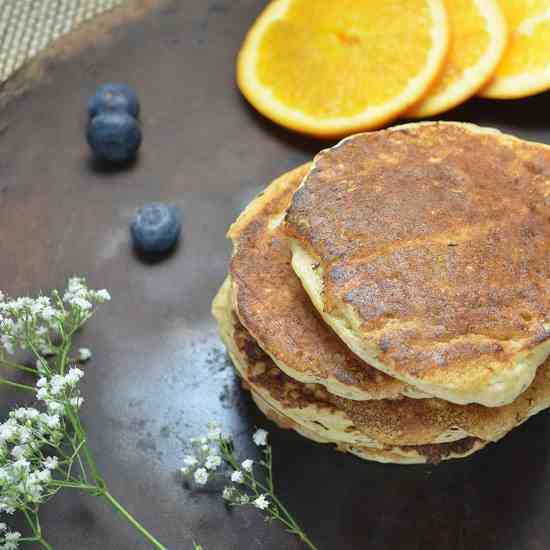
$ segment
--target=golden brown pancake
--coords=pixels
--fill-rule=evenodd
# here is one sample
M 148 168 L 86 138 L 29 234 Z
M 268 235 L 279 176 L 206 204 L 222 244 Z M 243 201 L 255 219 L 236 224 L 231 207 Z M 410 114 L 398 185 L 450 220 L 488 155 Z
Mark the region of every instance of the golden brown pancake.
M 230 283 L 227 279 L 213 302 L 213 313 L 218 322 L 220 333 L 238 372 L 254 392 L 275 409 L 302 426 L 326 439 L 358 446 L 378 447 L 419 445 L 450 442 L 472 437 L 485 441 L 496 441 L 532 415 L 550 406 L 550 360 L 539 369 L 535 381 L 513 404 L 497 408 L 490 408 L 475 404 L 469 405 L 457 405 L 438 399 L 414 399 L 355 401 L 332 395 L 321 385 L 301 383 L 287 376 L 262 349 L 233 313 L 230 296 Z
M 403 394 L 416 395 L 420 392 L 366 364 L 354 354 L 323 321 L 313 306 L 291 266 L 291 254 L 286 237 L 282 234 L 280 223 L 295 191 L 310 166 L 304 165 L 280 177 L 249 205 L 230 229 L 228 234 L 235 247 L 230 269 L 233 285 L 233 300 L 234 308 L 241 322 L 285 373 L 301 382 L 322 384 L 332 393 L 352 399 L 364 400 L 369 399 L 398 398 Z
M 412 464 L 427 463 L 436 464 L 444 460 L 466 457 L 484 447 L 487 443 L 475 438 L 467 438 L 455 442 L 420 446 L 387 446 L 383 448 L 378 448 L 363 446 L 356 446 L 323 438 L 316 433 L 311 431 L 277 411 L 251 389 L 252 398 L 258 407 L 265 415 L 282 429 L 292 429 L 301 435 L 318 443 L 331 443 L 336 445 L 336 449 L 342 452 L 348 452 L 366 460 L 370 460 L 385 463 Z
M 353 136 L 316 156 L 313 167 L 294 196 L 286 218 L 286 230 L 292 239 L 293 267 L 323 318 L 352 350 L 371 365 L 434 396 L 459 404 L 478 403 L 493 407 L 510 403 L 531 383 L 537 368 L 550 355 L 550 146 L 526 142 L 492 130 L 459 123 L 421 123 Z

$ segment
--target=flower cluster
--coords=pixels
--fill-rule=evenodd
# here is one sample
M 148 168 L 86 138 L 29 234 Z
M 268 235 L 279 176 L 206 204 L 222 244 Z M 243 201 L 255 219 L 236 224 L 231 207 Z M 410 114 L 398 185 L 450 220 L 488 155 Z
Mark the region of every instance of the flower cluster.
M 4 352 L 12 355 L 18 350 L 31 350 L 37 355 L 48 355 L 57 353 L 56 342 L 64 326 L 73 332 L 83 324 L 93 313 L 95 306 L 109 300 L 111 295 L 105 290 L 96 291 L 87 288 L 82 278 L 74 277 L 69 280 L 67 289 L 62 298 L 57 292 L 52 293 L 52 297 L 40 296 L 36 298 L 24 297 L 10 300 L 0 292 L 0 358 Z
M 49 472 L 57 466 L 56 459 L 43 455 L 43 448 L 47 446 L 54 448 L 58 447 L 63 437 L 63 420 L 57 415 L 50 415 L 31 408 L 21 408 L 11 412 L 9 418 L 0 427 L 0 512 L 13 513 L 20 502 L 40 502 L 41 496 L 40 486 L 49 481 Z
M 222 494 L 225 501 L 232 505 L 239 506 L 251 504 L 262 510 L 267 510 L 270 505 L 268 495 L 259 491 L 254 472 L 254 460 L 247 459 L 238 464 L 233 456 L 231 440 L 222 434 L 220 427 L 214 423 L 210 423 L 208 435 L 190 440 L 194 449 L 193 454 L 185 456 L 183 460 L 184 466 L 181 470 L 183 476 L 194 480 L 197 485 L 203 486 L 210 480 L 220 474 L 220 469 L 224 461 L 232 471 L 225 473 L 232 484 L 225 487 Z M 253 440 L 258 447 L 267 447 L 267 438 L 268 434 L 265 430 L 259 429 L 253 434 Z M 261 461 L 261 465 L 268 466 Z
M 11 532 L 7 530 L 7 525 L 4 523 L 0 523 L 0 542 L 3 538 L 3 542 L 0 546 L 0 550 L 16 550 L 18 547 L 18 542 L 22 535 L 18 532 Z
M 63 484 L 80 482 L 72 473 L 72 465 L 85 441 L 77 415 L 83 400 L 78 385 L 84 372 L 70 363 L 71 336 L 93 314 L 95 306 L 110 299 L 109 292 L 89 290 L 81 278 L 72 278 L 63 297 L 55 290 L 50 297 L 42 296 L 37 298 L 23 297 L 10 300 L 0 292 L 0 366 L 32 373 L 37 380 L 34 386 L 15 382 L 0 377 L 0 383 L 31 391 L 35 395 L 38 408 L 19 408 L 10 412 L 7 419 L 0 426 L 0 514 L 12 514 L 18 511 L 24 512 L 33 530 L 34 538 L 22 538 L 18 532 L 10 531 L 5 523 L 0 523 L 0 550 L 16 549 L 21 541 L 42 540 L 38 521 L 31 519 L 38 517 L 38 507 L 56 493 Z M 12 355 L 19 350 L 28 350 L 34 354 L 36 361 L 35 369 L 8 360 L 5 354 Z M 92 352 L 82 348 L 74 360 L 82 362 L 90 358 Z
M 50 378 L 42 376 L 36 383 L 37 391 L 37 399 L 45 403 L 50 413 L 62 413 L 67 405 L 71 406 L 77 409 L 82 405 L 83 399 L 80 395 L 78 384 L 84 374 L 82 370 L 76 367 L 71 367 L 66 375 L 55 374 Z
M 268 519 L 279 521 L 293 534 L 312 550 L 316 550 L 315 546 L 276 496 L 273 477 L 272 458 L 272 449 L 268 442 L 268 432 L 262 429 L 256 430 L 252 437 L 253 443 L 261 449 L 262 459 L 256 462 L 252 459 L 238 460 L 235 455 L 232 439 L 228 435 L 223 435 L 219 425 L 211 422 L 207 436 L 192 439 L 193 453 L 184 457 L 181 473 L 186 479 L 193 480 L 197 485 L 202 486 L 215 477 L 221 477 L 231 482 L 223 488 L 222 497 L 229 506 L 243 506 L 250 505 L 264 512 Z
M 53 471 L 57 469 L 59 462 L 57 457 L 46 456 L 44 449 L 56 450 L 63 439 L 64 425 L 60 415 L 43 413 L 33 408 L 18 408 L 10 413 L 8 419 L 0 425 L 0 513 L 12 514 L 17 510 L 25 510 L 44 501 L 56 492 L 50 485 Z M 8 532 L 5 524 L 0 522 L 0 549 L 16 549 L 21 535 L 17 532 Z

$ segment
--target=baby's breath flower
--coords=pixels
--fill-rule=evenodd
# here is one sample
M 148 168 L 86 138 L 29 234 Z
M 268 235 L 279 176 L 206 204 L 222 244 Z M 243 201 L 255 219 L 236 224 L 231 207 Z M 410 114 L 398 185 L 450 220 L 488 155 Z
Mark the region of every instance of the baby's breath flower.
M 198 463 L 198 461 L 196 457 L 192 455 L 186 455 L 183 460 L 184 465 L 185 465 L 189 467 L 193 467 L 197 465 Z
M 18 532 L 8 532 L 4 534 L 4 541 L 3 550 L 16 550 L 18 547 L 18 542 L 22 535 Z
M 208 482 L 209 476 L 208 471 L 204 468 L 200 468 L 195 471 L 194 475 L 194 479 L 196 483 L 200 485 L 204 485 Z
M 269 500 L 265 497 L 267 496 L 262 494 L 257 498 L 253 501 L 253 503 L 255 507 L 261 510 L 266 510 L 269 506 L 270 505 Z
M 80 348 L 78 354 L 79 352 L 79 359 L 81 362 L 85 362 L 92 358 L 92 351 L 88 348 Z
M 98 300 L 99 301 L 109 301 L 111 300 L 111 296 L 109 292 L 105 289 L 104 289 L 97 291 L 96 294 L 95 294 Z
M 249 504 L 251 499 L 250 498 L 247 494 L 240 494 L 237 500 L 239 504 L 244 505 Z
M 196 451 L 198 459 L 184 457 L 185 473 L 192 472 L 196 462 L 199 467 L 194 472 L 195 482 L 199 485 L 205 485 L 216 470 L 225 462 L 233 471 L 225 477 L 233 484 L 225 487 L 222 492 L 222 498 L 232 506 L 242 506 L 251 505 L 265 513 L 267 519 L 278 520 L 288 527 L 312 550 L 317 549 L 290 514 L 282 505 L 272 504 L 279 502 L 275 493 L 273 484 L 272 459 L 272 451 L 268 443 L 268 431 L 259 428 L 253 435 L 253 440 L 256 446 L 266 448 L 261 451 L 265 459 L 260 463 L 264 468 L 254 468 L 255 462 L 251 459 L 244 460 L 239 468 L 232 438 L 223 434 L 219 425 L 215 424 L 209 424 L 208 437 L 195 438 L 191 440 Z
M 234 487 L 228 486 L 223 489 L 222 495 L 223 499 L 227 501 L 231 501 L 234 499 L 236 491 Z
M 244 477 L 243 473 L 239 470 L 235 470 L 231 475 L 231 481 L 235 483 L 239 483 L 239 484 L 244 482 Z
M 267 441 L 268 433 L 266 430 L 262 429 L 258 429 L 253 435 L 253 440 L 256 446 L 260 446 L 259 447 L 267 445 Z
M 84 401 L 85 400 L 81 397 L 74 397 L 69 400 L 69 402 L 70 404 L 77 409 L 81 407 Z
M 57 457 L 47 457 L 44 461 L 43 463 L 44 467 L 48 470 L 55 470 L 58 466 L 59 462 Z
M 83 371 L 75 367 L 71 367 L 73 368 L 70 368 L 67 375 L 65 375 L 65 385 L 73 386 L 77 384 L 82 377 L 83 377 L 84 373 Z
M 243 461 L 241 467 L 247 472 L 252 472 L 254 461 L 250 459 L 247 459 Z
M 208 436 L 207 436 L 210 441 L 218 441 L 221 439 L 222 433 L 220 428 L 218 427 L 214 427 L 216 428 L 212 428 L 208 433 Z
M 218 455 L 212 454 L 207 457 L 207 458 L 205 462 L 205 466 L 207 470 L 215 471 L 216 470 L 220 467 L 222 463 L 222 458 Z

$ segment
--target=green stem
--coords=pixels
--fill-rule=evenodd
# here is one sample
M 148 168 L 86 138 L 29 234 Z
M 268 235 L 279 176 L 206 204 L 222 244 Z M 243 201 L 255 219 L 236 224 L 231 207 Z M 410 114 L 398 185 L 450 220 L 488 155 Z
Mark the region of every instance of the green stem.
M 31 391 L 34 392 L 36 391 L 34 387 L 28 385 L 16 383 L 17 382 L 10 381 L 3 378 L 0 378 L 0 385 L 5 385 L 19 389 L 27 391 Z
M 65 481 L 59 480 L 51 480 L 50 484 L 55 487 L 68 488 L 77 489 L 82 491 L 95 493 L 99 490 L 97 486 L 93 485 L 76 482 Z
M 243 472 L 245 479 L 248 479 L 252 489 L 257 493 L 258 488 L 264 492 L 269 494 L 273 501 L 286 518 L 284 522 L 282 517 L 277 518 L 284 523 L 288 527 L 312 550 L 317 550 L 317 547 L 312 543 L 286 508 L 276 496 L 273 491 L 271 491 L 263 484 L 255 479 L 253 475 Z M 220 449 L 224 458 L 234 470 L 239 470 L 240 468 L 233 456 L 229 447 L 222 441 Z
M 1 359 L 0 360 L 0 365 L 10 368 L 21 370 L 30 373 L 34 375 L 38 374 L 37 373 L 36 369 L 26 367 L 17 363 L 15 363 Z
M 102 495 L 112 506 L 116 510 L 150 543 L 158 550 L 167 550 L 167 548 L 154 538 L 132 515 L 106 490 L 102 490 Z
M 23 512 L 28 523 L 34 535 L 33 538 L 24 539 L 20 539 L 21 542 L 26 541 L 35 541 L 48 550 L 53 550 L 53 547 L 43 538 L 42 534 L 39 520 L 36 512 L 34 512 L 36 519 L 36 524 L 32 519 L 29 513 L 24 508 Z
M 38 542 L 45 548 L 48 550 L 53 550 L 53 548 L 45 539 L 41 537 Z

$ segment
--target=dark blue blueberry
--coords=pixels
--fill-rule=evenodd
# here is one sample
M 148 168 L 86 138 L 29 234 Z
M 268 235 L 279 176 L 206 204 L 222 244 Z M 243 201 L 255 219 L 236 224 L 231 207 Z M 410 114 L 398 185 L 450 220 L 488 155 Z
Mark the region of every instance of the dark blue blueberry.
M 177 207 L 160 203 L 150 203 L 138 210 L 131 224 L 130 230 L 135 246 L 145 253 L 162 253 L 167 251 L 174 247 L 179 237 L 181 229 L 181 213 Z
M 127 113 L 137 119 L 139 117 L 140 105 L 138 97 L 135 91 L 125 84 L 104 84 L 98 88 L 93 96 L 89 99 L 88 106 L 89 117 L 92 118 L 106 111 L 122 111 Z
M 98 115 L 89 121 L 87 131 L 87 140 L 92 150 L 97 157 L 101 159 L 116 163 L 121 163 L 126 162 L 134 158 L 142 142 L 142 135 L 140 127 L 136 119 L 124 112 L 108 111 Z

